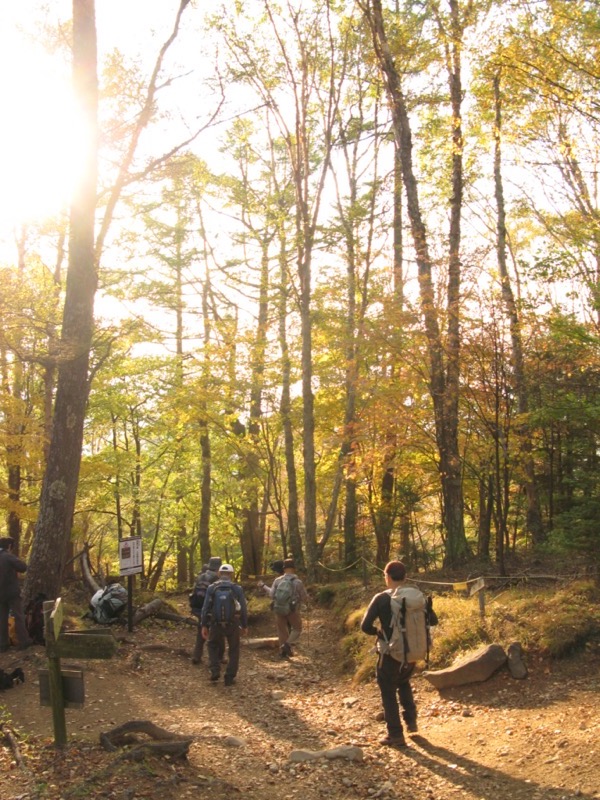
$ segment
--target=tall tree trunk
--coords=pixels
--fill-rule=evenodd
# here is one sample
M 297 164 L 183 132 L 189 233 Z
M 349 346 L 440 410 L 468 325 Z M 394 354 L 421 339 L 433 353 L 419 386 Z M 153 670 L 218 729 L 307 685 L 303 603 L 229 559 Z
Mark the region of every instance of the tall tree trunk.
M 120 471 L 118 467 L 115 472 L 114 487 L 115 510 L 118 540 L 124 539 L 123 532 L 123 521 L 121 499 L 121 494 Z M 117 417 L 111 413 L 112 433 L 112 437 L 113 453 L 116 461 L 118 457 Z
M 281 354 L 281 389 L 280 410 L 283 432 L 286 470 L 288 491 L 288 533 L 291 552 L 298 569 L 304 569 L 305 564 L 300 527 L 297 474 L 294 453 L 294 439 L 291 415 L 291 364 L 287 339 L 287 332 L 286 323 L 288 306 L 289 278 L 287 262 L 287 251 L 284 232 L 281 230 L 281 237 L 279 261 L 280 267 L 279 307 L 278 311 L 279 323 L 279 343 Z
M 446 343 L 442 338 L 436 308 L 432 275 L 433 265 L 429 250 L 427 233 L 421 212 L 418 183 L 414 171 L 412 153 L 412 135 L 407 106 L 398 72 L 387 39 L 383 18 L 381 0 L 369 0 L 361 4 L 372 32 L 375 50 L 384 78 L 391 106 L 394 128 L 401 159 L 408 213 L 418 269 L 421 308 L 427 341 L 430 373 L 430 391 L 434 408 L 436 436 L 443 501 L 443 520 L 446 533 L 446 564 L 452 566 L 460 563 L 468 554 L 463 513 L 462 471 L 458 440 L 459 360 L 460 236 L 460 218 L 462 206 L 462 142 L 461 119 L 460 40 L 453 29 L 453 40 L 448 57 L 451 102 L 453 114 L 452 197 L 450 213 L 449 261 L 447 296 L 448 325 Z M 456 3 L 452 2 L 453 15 L 456 15 Z
M 23 439 L 25 432 L 25 415 L 23 391 L 23 365 L 20 358 L 16 357 L 13 362 L 12 369 L 12 379 L 9 379 L 6 359 L 3 357 L 3 382 L 9 405 L 4 414 L 7 433 L 6 459 L 8 495 L 7 534 L 15 541 L 14 550 L 15 554 L 19 555 L 22 524 L 20 511 L 21 497 L 22 467 L 23 451 Z M 26 231 L 22 230 L 17 242 L 18 256 L 18 272 L 20 280 L 23 280 L 25 265 L 25 251 Z
M 491 527 L 493 508 L 493 478 L 492 474 L 485 474 L 480 476 L 479 481 L 479 510 L 478 533 L 478 544 L 477 553 L 478 557 L 484 561 L 489 561 L 490 552 Z
M 97 279 L 94 245 L 94 228 L 97 186 L 98 89 L 97 68 L 97 49 L 94 0 L 73 0 L 73 74 L 74 88 L 86 126 L 86 152 L 81 181 L 76 189 L 70 211 L 69 256 L 61 338 L 56 400 L 53 421 L 53 432 L 41 494 L 40 507 L 24 592 L 26 601 L 41 591 L 51 598 L 57 597 L 60 589 L 68 541 L 70 537 L 80 466 L 84 421 L 89 392 L 89 360 L 93 329 L 93 310 Z
M 374 518 L 377 543 L 376 564 L 382 568 L 389 559 L 391 539 L 395 516 L 394 502 L 395 466 L 397 445 L 396 422 L 395 416 L 387 421 L 388 430 L 385 436 L 386 441 L 384 453 L 380 491 L 380 503 Z M 402 325 L 402 315 L 404 308 L 404 280 L 403 199 L 402 166 L 400 151 L 397 142 L 394 142 L 394 198 L 393 227 L 394 237 L 393 270 L 392 269 L 394 307 L 398 324 Z M 401 538 L 400 551 L 408 560 L 409 548 L 408 534 L 403 538 L 401 529 Z M 393 378 L 394 368 L 392 364 L 391 373 Z
M 512 349 L 512 362 L 514 373 L 515 393 L 517 397 L 519 417 L 518 433 L 521 447 L 521 457 L 525 478 L 524 485 L 527 501 L 526 526 L 535 546 L 544 542 L 546 537 L 543 525 L 538 489 L 535 478 L 535 468 L 532 453 L 533 449 L 531 431 L 528 423 L 529 401 L 526 383 L 521 327 L 519 313 L 512 288 L 506 257 L 507 242 L 506 218 L 502 174 L 502 104 L 500 82 L 500 74 L 495 74 L 494 81 L 495 124 L 494 178 L 497 209 L 497 257 L 500 276 L 503 302 L 509 319 Z
M 241 544 L 243 557 L 242 568 L 242 576 L 262 574 L 262 563 L 264 548 L 264 526 L 260 523 L 259 502 L 260 487 L 266 493 L 266 480 L 262 479 L 259 452 L 262 410 L 262 400 L 268 327 L 269 259 L 268 250 L 271 236 L 261 243 L 262 251 L 257 324 L 252 353 L 249 428 L 249 448 L 246 454 L 246 473 L 248 489 L 248 504 L 244 512 L 244 522 L 242 530 Z
M 198 533 L 200 545 L 201 563 L 206 565 L 211 557 L 210 532 L 211 504 L 212 500 L 211 487 L 212 459 L 210 435 L 207 418 L 207 403 L 203 399 L 201 403 L 200 428 L 201 470 L 200 493 L 201 503 Z M 209 277 L 207 273 L 204 281 L 202 298 L 204 337 L 203 375 L 206 386 L 210 377 L 209 352 L 211 337 L 211 324 L 209 310 Z

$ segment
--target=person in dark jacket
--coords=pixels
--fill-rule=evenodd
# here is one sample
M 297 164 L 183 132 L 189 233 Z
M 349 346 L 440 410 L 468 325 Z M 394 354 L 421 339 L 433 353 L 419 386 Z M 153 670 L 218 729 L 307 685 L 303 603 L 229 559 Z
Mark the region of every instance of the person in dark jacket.
M 402 663 L 388 654 L 379 653 L 376 675 L 381 695 L 387 729 L 387 735 L 380 740 L 380 744 L 396 747 L 406 747 L 406 742 L 400 717 L 400 704 L 402 707 L 402 716 L 409 732 L 413 733 L 417 732 L 417 711 L 410 682 L 411 676 L 415 668 L 415 663 Z M 403 585 L 406 577 L 406 567 L 401 561 L 390 561 L 384 569 L 384 577 L 387 589 L 374 596 L 361 622 L 361 630 L 368 635 L 375 635 L 382 638 L 382 628 L 388 640 L 392 637 L 392 627 L 391 591 Z M 379 620 L 381 628 L 374 627 L 375 619 Z
M 226 641 L 228 646 L 228 659 L 224 677 L 225 686 L 231 686 L 235 681 L 239 666 L 241 635 L 246 635 L 248 620 L 246 599 L 242 587 L 234 582 L 234 568 L 228 564 L 222 564 L 219 570 L 217 581 L 211 584 L 208 588 L 202 610 L 201 622 L 203 635 L 208 644 L 210 680 L 214 682 L 218 681 L 220 676 L 220 667 Z M 218 618 L 219 606 L 224 611 L 229 605 L 230 611 L 228 617 L 222 620 Z
M 20 590 L 18 573 L 25 573 L 27 569 L 26 563 L 13 554 L 14 540 L 9 537 L 2 537 L 0 541 L 0 653 L 8 650 L 10 645 L 9 632 L 9 615 L 12 611 L 15 621 L 15 632 L 19 649 L 25 649 L 33 644 L 27 631 Z
M 220 557 L 211 557 L 201 572 L 197 577 L 195 586 L 204 586 L 207 592 L 209 586 L 218 579 L 218 571 L 221 565 L 222 561 Z M 196 612 L 198 617 L 198 621 L 195 644 L 191 660 L 193 664 L 199 664 L 202 659 L 205 640 L 202 634 L 201 613 L 201 608 L 200 613 Z

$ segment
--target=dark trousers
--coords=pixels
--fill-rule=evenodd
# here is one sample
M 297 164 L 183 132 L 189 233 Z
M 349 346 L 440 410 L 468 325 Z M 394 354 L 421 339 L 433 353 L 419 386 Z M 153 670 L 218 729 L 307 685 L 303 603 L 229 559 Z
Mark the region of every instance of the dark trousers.
M 208 646 L 209 667 L 211 676 L 219 676 L 221 661 L 223 657 L 226 643 L 228 647 L 228 659 L 225 672 L 225 676 L 232 679 L 236 677 L 239 665 L 240 651 L 241 632 L 238 621 L 235 621 L 226 625 L 222 625 L 218 623 L 212 623 L 209 629 Z
M 201 661 L 203 653 L 205 641 L 202 635 L 202 627 L 200 619 L 198 619 L 197 629 L 194 649 L 193 652 L 192 659 L 197 662 Z
M 402 724 L 400 718 L 400 704 L 402 707 L 402 716 L 406 724 L 416 722 L 417 712 L 410 683 L 410 679 L 416 664 L 403 664 L 389 655 L 380 655 L 377 666 L 377 680 L 380 690 L 387 728 L 389 736 L 399 736 L 402 732 Z
M 18 646 L 23 647 L 31 643 L 31 640 L 27 631 L 21 596 L 18 595 L 8 599 L 0 601 L 0 651 L 8 650 L 10 644 L 9 637 L 9 613 L 12 611 L 15 621 L 15 630 Z

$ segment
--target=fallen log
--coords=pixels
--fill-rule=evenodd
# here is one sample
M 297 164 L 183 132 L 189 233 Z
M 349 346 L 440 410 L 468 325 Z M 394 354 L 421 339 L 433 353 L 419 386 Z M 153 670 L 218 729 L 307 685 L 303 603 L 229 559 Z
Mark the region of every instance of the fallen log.
M 156 618 L 163 619 L 168 621 L 172 621 L 179 622 L 183 624 L 190 625 L 196 627 L 199 620 L 189 617 L 185 617 L 176 613 L 164 611 L 160 611 L 154 615 Z
M 132 620 L 134 625 L 151 616 L 155 616 L 158 612 L 162 610 L 165 605 L 164 601 L 160 598 L 156 598 L 138 609 L 137 609 Z
M 277 637 L 269 637 L 265 638 L 242 639 L 243 644 L 253 649 L 276 649 L 279 645 L 279 641 Z
M 186 757 L 194 737 L 184 736 L 164 729 L 147 720 L 134 720 L 116 727 L 109 731 L 100 734 L 100 743 L 104 749 L 110 752 L 114 752 L 120 747 L 132 744 L 135 746 L 124 756 L 136 760 L 146 754 L 165 755 L 179 757 Z M 141 741 L 134 735 L 142 733 L 150 737 L 151 741 Z

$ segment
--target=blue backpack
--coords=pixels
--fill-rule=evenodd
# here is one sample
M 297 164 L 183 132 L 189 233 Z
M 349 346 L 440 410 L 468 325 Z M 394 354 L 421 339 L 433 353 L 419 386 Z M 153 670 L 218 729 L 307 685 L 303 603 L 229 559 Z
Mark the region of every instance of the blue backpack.
M 234 585 L 229 581 L 225 581 L 221 580 L 216 583 L 211 605 L 210 612 L 212 622 L 222 625 L 227 625 L 233 622 L 241 607 L 234 593 Z

